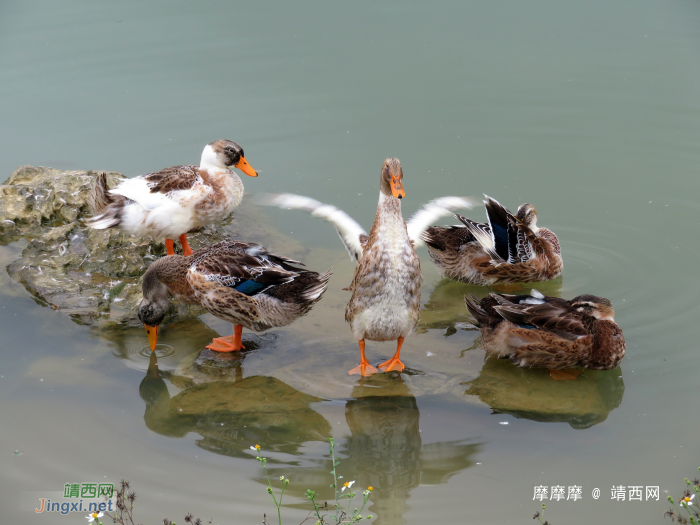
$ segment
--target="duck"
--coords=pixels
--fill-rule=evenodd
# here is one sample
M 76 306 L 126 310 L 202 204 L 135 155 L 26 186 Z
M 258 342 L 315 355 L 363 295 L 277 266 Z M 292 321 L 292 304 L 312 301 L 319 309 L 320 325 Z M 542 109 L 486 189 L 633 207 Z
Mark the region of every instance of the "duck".
M 478 223 L 458 214 L 453 215 L 462 225 L 443 227 L 434 226 L 426 229 L 422 237 L 428 248 L 430 258 L 444 276 L 471 284 L 488 286 L 517 283 L 540 282 L 558 277 L 563 272 L 563 262 L 558 238 L 551 230 L 537 226 L 537 212 L 534 206 L 528 203 L 520 205 L 515 215 L 493 198 L 485 196 L 484 204 L 486 209 L 488 223 Z
M 260 196 L 258 202 L 287 209 L 301 209 L 330 222 L 335 226 L 351 258 L 357 261 L 352 282 L 347 289 L 352 294 L 346 307 L 345 317 L 360 348 L 360 364 L 348 373 L 368 376 L 379 372 L 402 371 L 406 368 L 399 355 L 405 339 L 413 330 L 419 319 L 420 304 L 421 266 L 414 248 L 420 244 L 420 234 L 435 220 L 441 216 L 451 214 L 455 209 L 472 207 L 473 201 L 465 197 L 444 197 L 431 201 L 420 209 L 407 223 L 402 216 L 401 203 L 406 194 L 403 184 L 403 171 L 399 159 L 391 157 L 385 160 L 381 168 L 379 199 L 375 219 L 369 234 L 345 212 L 330 204 L 323 204 L 308 197 L 290 194 Z M 375 367 L 370 364 L 365 353 L 366 341 L 397 341 L 397 347 L 394 356 Z
M 184 256 L 193 254 L 187 240 L 187 232 L 224 219 L 241 203 L 244 187 L 238 175 L 231 170 L 235 167 L 250 177 L 257 177 L 258 173 L 249 164 L 240 145 L 232 140 L 220 139 L 207 144 L 203 150 L 199 166 L 189 165 L 178 166 L 124 180 L 110 191 L 107 184 L 106 173 L 99 174 L 89 194 L 88 201 L 92 216 L 86 223 L 95 230 L 119 227 L 134 236 L 164 238 L 168 256 L 174 254 L 174 239 L 179 238 Z
M 301 268 L 301 262 L 270 253 L 258 244 L 239 241 L 226 240 L 199 249 L 189 256 L 169 255 L 154 261 L 144 273 L 142 287 L 143 298 L 138 307 L 137 313 L 146 330 L 151 350 L 155 350 L 159 329 L 168 309 L 170 295 L 186 303 L 197 304 L 215 316 L 233 324 L 233 335 L 214 339 L 206 348 L 219 352 L 233 352 L 245 349 L 241 339 L 243 327 L 258 332 L 274 327 L 286 326 L 307 313 L 320 300 L 326 289 L 331 275 L 330 269 L 322 274 Z
M 568 373 L 570 369 L 609 370 L 617 367 L 625 354 L 625 341 L 621 328 L 615 323 L 613 306 L 608 299 L 586 294 L 577 296 L 570 300 L 546 296 L 534 289 L 527 295 L 516 295 L 492 293 L 480 300 L 472 295 L 465 297 L 466 307 L 481 329 L 483 347 L 498 358 L 508 359 L 518 367 L 547 368 L 554 379 L 574 379 L 577 373 Z

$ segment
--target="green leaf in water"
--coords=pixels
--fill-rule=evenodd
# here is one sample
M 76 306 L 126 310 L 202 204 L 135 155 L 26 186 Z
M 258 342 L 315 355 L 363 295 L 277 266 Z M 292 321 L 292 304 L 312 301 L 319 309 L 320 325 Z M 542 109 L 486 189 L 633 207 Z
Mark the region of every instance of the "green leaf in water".
M 122 292 L 125 287 L 127 283 L 126 282 L 122 282 L 109 290 L 109 294 L 110 298 L 112 298 L 116 297 Z

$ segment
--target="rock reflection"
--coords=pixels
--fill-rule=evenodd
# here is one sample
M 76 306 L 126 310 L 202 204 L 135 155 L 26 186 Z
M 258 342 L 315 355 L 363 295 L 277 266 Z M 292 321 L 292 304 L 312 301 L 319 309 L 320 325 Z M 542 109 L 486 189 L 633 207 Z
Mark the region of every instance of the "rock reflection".
M 144 420 L 148 428 L 157 433 L 172 437 L 181 437 L 193 431 L 202 437 L 195 442 L 201 448 L 222 455 L 250 458 L 249 448 L 252 443 L 259 443 L 265 450 L 296 454 L 303 442 L 327 439 L 330 435 L 331 425 L 309 405 L 323 399 L 302 393 L 274 377 L 254 376 L 244 378 L 242 364 L 246 355 L 228 356 L 227 363 L 220 362 L 218 367 L 209 366 L 208 360 L 218 358 L 202 356 L 191 365 L 194 375 L 206 374 L 206 367 L 216 370 L 214 381 L 197 384 L 191 374 L 180 375 L 158 371 L 156 354 L 152 354 L 147 372 L 139 387 L 139 392 L 146 405 Z M 184 389 L 171 399 L 164 377 Z
M 625 390 L 620 368 L 608 371 L 586 371 L 574 381 L 554 381 L 546 370 L 520 368 L 507 361 L 490 356 L 486 358 L 479 377 L 463 385 L 470 385 L 464 394 L 476 396 L 498 413 L 510 414 L 518 418 L 523 418 L 543 422 L 565 422 L 575 429 L 589 428 L 605 420 L 611 411 L 620 405 Z

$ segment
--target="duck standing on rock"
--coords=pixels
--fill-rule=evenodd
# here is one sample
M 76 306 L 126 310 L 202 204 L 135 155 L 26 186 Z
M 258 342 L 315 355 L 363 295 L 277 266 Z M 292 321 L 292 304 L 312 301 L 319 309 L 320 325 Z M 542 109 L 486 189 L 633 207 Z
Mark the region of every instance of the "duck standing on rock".
M 405 367 L 399 356 L 405 338 L 413 329 L 419 320 L 421 272 L 420 262 L 414 248 L 423 230 L 440 216 L 452 213 L 455 209 L 472 207 L 471 201 L 458 197 L 444 197 L 433 201 L 417 212 L 407 224 L 404 220 L 401 211 L 401 199 L 406 195 L 402 184 L 403 174 L 399 159 L 389 158 L 384 161 L 381 172 L 379 201 L 374 223 L 368 235 L 359 224 L 338 208 L 302 196 L 287 194 L 268 196 L 262 202 L 284 208 L 303 209 L 334 224 L 350 255 L 358 261 L 352 283 L 348 289 L 353 294 L 345 310 L 345 320 L 350 323 L 354 337 L 358 340 L 361 353 L 360 364 L 348 373 L 366 376 L 379 372 L 365 357 L 365 340 L 382 341 L 398 341 L 395 356 L 377 366 L 384 371 L 402 371 Z
M 547 368 L 554 379 L 573 379 L 577 376 L 570 369 L 608 370 L 617 367 L 625 354 L 625 341 L 621 328 L 614 322 L 614 311 L 611 302 L 607 299 L 591 295 L 580 295 L 571 300 L 545 296 L 533 289 L 529 295 L 492 294 L 480 300 L 473 296 L 465 298 L 467 308 L 481 329 L 484 348 L 499 358 L 509 358 L 516 366 Z
M 134 236 L 164 237 L 168 256 L 174 254 L 174 238 L 179 238 L 185 257 L 193 253 L 187 242 L 187 232 L 224 219 L 241 203 L 244 188 L 241 179 L 230 169 L 236 167 L 248 176 L 257 177 L 257 172 L 248 164 L 242 148 L 236 142 L 221 139 L 213 142 L 204 147 L 199 166 L 188 165 L 172 167 L 123 181 L 111 191 L 107 186 L 105 174 L 99 175 L 89 197 L 89 205 L 93 216 L 87 224 L 96 229 L 104 229 L 118 226 Z
M 427 245 L 431 259 L 441 272 L 447 277 L 477 285 L 495 285 L 522 282 L 537 282 L 557 278 L 563 270 L 560 246 L 556 235 L 548 229 L 537 227 L 537 215 L 535 207 L 530 204 L 522 204 L 514 215 L 496 200 L 486 196 L 485 204 L 488 223 L 479 223 L 455 213 L 455 216 L 463 225 L 444 227 L 429 227 L 421 237 Z
M 239 351 L 244 349 L 241 339 L 242 327 L 257 331 L 287 325 L 308 312 L 324 293 L 331 275 L 330 270 L 323 274 L 299 268 L 300 262 L 269 253 L 260 245 L 235 241 L 223 241 L 200 249 L 189 256 L 176 255 L 163 257 L 151 264 L 144 275 L 142 284 L 143 298 L 138 308 L 138 315 L 148 334 L 151 350 L 155 349 L 159 327 L 168 309 L 168 293 L 183 301 L 198 304 L 216 317 L 229 321 L 234 325 L 234 335 L 216 339 L 207 348 L 221 352 Z

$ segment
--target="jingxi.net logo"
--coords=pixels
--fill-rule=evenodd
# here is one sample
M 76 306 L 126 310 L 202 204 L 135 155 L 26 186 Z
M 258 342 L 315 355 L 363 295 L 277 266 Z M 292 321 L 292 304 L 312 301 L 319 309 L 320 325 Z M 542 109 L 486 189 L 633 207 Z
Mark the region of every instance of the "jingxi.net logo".
M 112 499 L 114 491 L 114 485 L 110 483 L 65 483 L 62 499 L 59 493 L 53 493 L 52 497 L 39 497 L 34 509 L 35 513 L 59 513 L 65 515 L 71 513 L 98 513 L 114 510 Z

